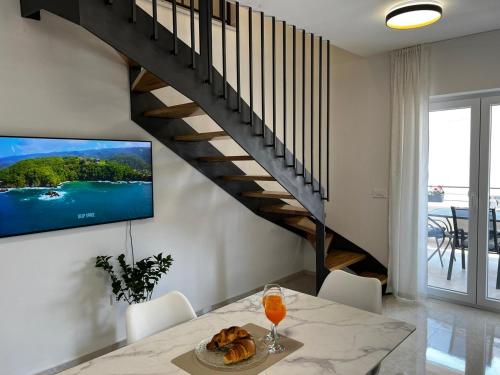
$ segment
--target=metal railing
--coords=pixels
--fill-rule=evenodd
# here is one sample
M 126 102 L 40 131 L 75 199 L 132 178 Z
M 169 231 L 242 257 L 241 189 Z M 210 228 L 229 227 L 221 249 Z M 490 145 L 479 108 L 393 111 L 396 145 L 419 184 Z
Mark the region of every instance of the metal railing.
M 251 113 L 242 115 L 242 123 L 251 126 L 255 136 L 260 136 L 267 140 L 267 135 L 272 131 L 272 142 L 266 146 L 273 147 L 277 158 L 283 158 L 285 168 L 294 168 L 296 176 L 303 176 L 304 184 L 312 184 L 312 191 L 320 194 L 322 199 L 329 200 L 330 194 L 330 111 L 330 87 L 331 83 L 330 44 L 321 37 L 297 28 L 275 18 L 241 5 L 237 2 L 222 0 L 179 0 L 171 2 L 171 9 L 173 42 L 171 48 L 173 55 L 178 53 L 177 12 L 177 4 L 189 11 L 190 21 L 191 68 L 199 71 L 203 80 L 212 85 L 215 68 L 213 63 L 214 43 L 220 43 L 222 54 L 222 73 L 223 84 L 221 90 L 213 94 L 225 99 L 228 106 L 233 104 L 235 111 L 242 112 L 242 79 L 248 79 L 248 105 Z M 271 90 L 266 89 L 266 19 L 271 21 L 272 86 Z M 237 103 L 230 104 L 228 100 L 228 66 L 230 57 L 235 59 Z M 262 129 L 255 129 L 254 113 L 255 85 L 256 80 L 260 80 L 260 105 Z M 152 40 L 158 40 L 158 0 L 152 0 Z M 228 24 L 235 34 L 236 57 L 228 54 L 227 41 L 227 28 Z M 278 84 L 276 48 L 281 43 L 282 92 L 278 92 Z M 254 14 L 260 15 L 258 28 L 260 35 L 260 48 L 254 49 Z M 221 40 L 213 41 L 212 30 L 214 19 L 221 25 Z M 254 53 L 260 54 L 260 78 L 254 75 Z M 195 12 L 198 12 L 199 59 L 196 51 Z M 130 21 L 135 22 L 137 11 L 136 0 L 131 0 L 131 10 Z M 266 108 L 269 98 L 272 104 L 271 123 L 266 122 Z M 242 38 L 242 17 L 246 17 L 248 38 Z M 241 50 L 244 45 L 248 52 L 248 61 L 242 61 Z M 243 63 L 248 73 L 248 77 L 241 77 Z M 287 45 L 291 43 L 292 58 L 290 60 Z M 281 39 L 278 34 L 277 23 L 281 23 Z M 287 101 L 291 90 L 291 112 Z M 277 116 L 280 110 L 282 121 L 278 125 Z M 297 58 L 301 58 L 301 72 L 298 68 Z M 283 139 L 279 139 L 278 126 L 279 125 Z M 292 34 L 291 41 L 288 35 L 291 28 Z M 278 100 L 282 102 L 282 106 L 278 109 Z M 301 82 L 301 88 L 297 83 L 297 77 Z M 282 144 L 282 150 L 278 145 L 280 140 Z M 309 57 L 305 54 L 309 48 Z M 301 40 L 299 48 L 297 40 Z M 324 82 L 324 72 L 327 78 Z
M 445 202 L 451 201 L 452 202 L 460 202 L 469 203 L 469 186 L 451 185 L 428 185 L 429 194 L 433 188 L 443 188 L 443 197 L 442 201 Z M 497 201 L 500 207 L 500 187 L 490 187 L 489 190 L 490 191 L 489 200 L 493 199 Z

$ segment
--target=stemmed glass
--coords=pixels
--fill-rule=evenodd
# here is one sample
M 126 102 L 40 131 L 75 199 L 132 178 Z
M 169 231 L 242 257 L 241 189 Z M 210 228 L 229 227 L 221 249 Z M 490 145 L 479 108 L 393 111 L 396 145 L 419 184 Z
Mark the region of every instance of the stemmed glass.
M 278 288 L 281 287 L 277 284 L 266 284 L 263 291 L 262 305 L 263 305 L 265 311 L 265 296 L 268 290 L 274 287 Z M 264 338 L 264 342 L 265 340 L 266 344 L 270 344 L 273 340 L 272 330 L 271 329 L 265 337 Z
M 286 349 L 279 342 L 279 337 L 277 331 L 277 326 L 284 318 L 286 314 L 286 309 L 284 295 L 279 285 L 275 284 L 269 284 L 264 287 L 263 300 L 264 310 L 267 318 L 273 323 L 270 334 L 265 338 L 269 343 L 268 349 L 269 353 L 281 353 Z

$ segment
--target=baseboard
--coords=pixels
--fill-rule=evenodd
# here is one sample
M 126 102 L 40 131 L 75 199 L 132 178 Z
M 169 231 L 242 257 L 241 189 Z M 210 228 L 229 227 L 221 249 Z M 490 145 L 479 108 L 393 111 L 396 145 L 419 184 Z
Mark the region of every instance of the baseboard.
M 126 340 L 123 340 L 96 351 L 85 355 L 78 358 L 52 368 L 43 371 L 35 374 L 36 375 L 53 375 L 81 364 L 96 358 L 104 355 L 120 348 L 126 345 Z
M 62 364 L 35 374 L 36 375 L 53 375 L 104 355 L 118 349 L 126 345 L 126 340 L 123 340 L 111 345 Z M 249 291 L 230 298 L 208 307 L 201 310 L 197 311 L 197 315 L 200 316 L 205 314 L 241 299 L 247 297 L 260 291 L 262 291 L 264 285 Z M 303 275 L 315 275 L 315 273 L 307 270 L 303 270 L 271 282 L 274 283 L 281 284 Z

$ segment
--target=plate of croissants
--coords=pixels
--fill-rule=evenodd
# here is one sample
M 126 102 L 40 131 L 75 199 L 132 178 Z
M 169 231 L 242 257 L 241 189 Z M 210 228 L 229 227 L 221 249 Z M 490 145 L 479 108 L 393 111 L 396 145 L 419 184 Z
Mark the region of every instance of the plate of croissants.
M 195 348 L 195 354 L 199 361 L 205 365 L 216 369 L 237 370 L 241 370 L 253 367 L 265 361 L 268 355 L 268 351 L 266 343 L 260 338 L 253 337 L 247 330 L 237 326 L 233 326 L 222 330 L 211 338 L 207 338 L 201 341 Z

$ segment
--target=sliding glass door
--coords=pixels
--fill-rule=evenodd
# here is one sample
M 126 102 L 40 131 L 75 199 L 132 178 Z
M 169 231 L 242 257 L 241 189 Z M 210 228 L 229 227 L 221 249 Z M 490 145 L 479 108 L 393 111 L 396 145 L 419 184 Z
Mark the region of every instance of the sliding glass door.
M 478 228 L 479 232 L 478 251 L 478 271 L 477 284 L 478 296 L 477 303 L 487 307 L 500 309 L 500 261 L 499 257 L 500 249 L 499 243 L 500 229 L 500 96 L 481 98 L 481 131 L 480 150 L 481 156 L 479 194 L 479 217 Z
M 440 100 L 432 103 L 429 118 L 429 177 L 428 181 L 427 276 L 429 294 L 439 297 L 500 310 L 500 96 L 478 96 L 461 100 Z
M 432 103 L 429 118 L 429 160 L 427 236 L 427 269 L 428 291 L 430 295 L 471 303 L 476 300 L 477 222 L 477 205 L 479 154 L 478 148 L 480 129 L 480 99 L 469 99 Z

